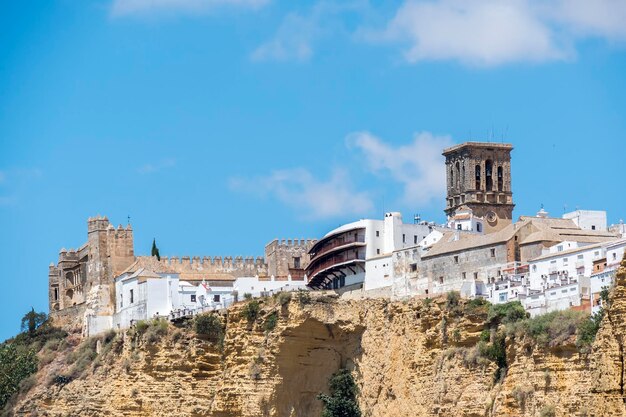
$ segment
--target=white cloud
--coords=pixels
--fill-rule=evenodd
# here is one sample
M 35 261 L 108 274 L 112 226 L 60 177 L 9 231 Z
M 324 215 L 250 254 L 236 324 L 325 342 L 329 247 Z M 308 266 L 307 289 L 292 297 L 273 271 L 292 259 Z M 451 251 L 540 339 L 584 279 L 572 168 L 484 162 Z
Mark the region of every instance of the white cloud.
M 137 15 L 164 12 L 203 13 L 222 7 L 233 7 L 253 9 L 259 8 L 269 3 L 269 0 L 114 0 L 111 9 L 112 16 L 120 16 Z
M 342 1 L 341 2 L 329 1 L 318 1 L 307 14 L 291 13 L 286 15 L 273 37 L 262 44 L 252 52 L 251 57 L 252 61 L 267 61 L 271 60 L 282 61 L 306 61 L 312 57 L 314 44 L 321 39 L 345 30 L 341 17 L 345 14 L 364 10 L 367 6 L 367 0 Z
M 156 163 L 149 163 L 137 168 L 137 172 L 141 174 L 149 174 L 157 172 L 165 169 L 174 167 L 176 164 L 176 160 L 172 158 L 168 158 L 163 160 Z
M 442 0 L 431 2 L 408 0 L 400 7 L 384 32 L 369 37 L 384 41 L 398 41 L 411 44 L 404 54 L 407 61 L 414 62 L 429 60 L 458 60 L 467 64 L 479 66 L 491 66 L 520 61 L 542 61 L 566 58 L 568 54 L 565 48 L 557 44 L 554 34 L 537 16 L 534 10 L 526 0 L 511 0 L 507 1 L 495 0 Z
M 231 188 L 235 190 L 249 192 L 263 195 L 270 194 L 284 204 L 296 210 L 305 218 L 313 219 L 330 218 L 343 216 L 364 214 L 372 210 L 373 204 L 370 195 L 366 192 L 356 191 L 346 171 L 339 169 L 334 170 L 329 180 L 322 180 L 315 178 L 307 169 L 299 168 L 295 169 L 274 171 L 271 175 L 254 179 L 231 179 Z
M 551 9 L 551 18 L 567 27 L 571 31 L 573 35 L 581 37 L 588 36 L 605 38 L 612 41 L 622 41 L 626 40 L 626 1 L 622 0 L 557 0 Z
M 348 136 L 347 143 L 350 148 L 356 149 L 362 153 L 371 172 L 388 174 L 394 180 L 403 185 L 403 202 L 414 206 L 428 204 L 431 200 L 442 198 L 445 194 L 445 166 L 442 154 L 443 149 L 452 145 L 452 139 L 448 136 L 436 136 L 427 132 L 416 134 L 411 144 L 395 147 L 387 143 L 367 132 L 357 132 Z
M 361 29 L 361 34 L 366 40 L 374 42 L 392 42 L 407 45 L 404 51 L 404 58 L 411 63 L 423 61 L 454 60 L 470 66 L 489 67 L 519 62 L 543 62 L 570 59 L 576 56 L 576 42 L 589 37 L 597 37 L 612 41 L 626 41 L 626 1 L 620 0 L 405 0 L 381 32 Z

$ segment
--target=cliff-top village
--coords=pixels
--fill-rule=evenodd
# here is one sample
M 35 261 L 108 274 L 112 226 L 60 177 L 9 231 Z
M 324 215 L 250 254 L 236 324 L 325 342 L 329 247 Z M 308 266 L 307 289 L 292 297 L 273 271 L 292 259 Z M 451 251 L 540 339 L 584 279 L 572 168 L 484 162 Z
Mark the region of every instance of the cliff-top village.
M 114 227 L 106 217 L 90 217 L 87 222 L 87 242 L 77 249 L 61 249 L 58 262 L 49 267 L 49 309 L 54 322 L 67 326 L 80 326 L 84 336 L 93 336 L 111 329 L 126 329 L 139 321 L 159 317 L 175 320 L 213 310 L 219 310 L 245 298 L 265 296 L 285 291 L 332 291 L 346 299 L 383 298 L 393 300 L 434 297 L 454 291 L 466 298 L 480 298 L 496 304 L 519 301 L 532 317 L 556 310 L 574 309 L 593 314 L 602 307 L 601 291 L 612 286 L 626 247 L 626 224 L 608 226 L 606 211 L 578 210 L 554 218 L 542 208 L 536 213 L 513 219 L 514 205 L 511 172 L 511 144 L 483 142 L 467 142 L 444 150 L 448 192 L 445 201 L 446 225 L 427 221 L 416 216 L 407 223 L 399 212 L 387 212 L 382 219 L 363 219 L 341 226 L 316 239 L 274 240 L 265 245 L 265 257 L 199 257 L 135 256 L 132 225 Z

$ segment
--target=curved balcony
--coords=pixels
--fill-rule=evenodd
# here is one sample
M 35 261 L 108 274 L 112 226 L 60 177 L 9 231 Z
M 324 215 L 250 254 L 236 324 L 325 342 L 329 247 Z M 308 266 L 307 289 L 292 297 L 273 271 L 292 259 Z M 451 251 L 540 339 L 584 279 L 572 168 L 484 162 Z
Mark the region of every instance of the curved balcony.
M 336 277 L 335 273 L 341 273 L 341 269 L 349 269 L 352 273 L 356 274 L 359 269 L 364 271 L 365 257 L 365 250 L 350 249 L 339 252 L 317 257 L 309 266 L 306 271 L 309 279 L 308 286 L 315 288 L 321 287 L 325 281 Z
M 311 258 L 311 263 L 315 259 L 323 256 L 332 252 L 337 252 L 353 246 L 365 246 L 365 228 L 355 228 L 328 236 L 318 241 L 309 251 Z

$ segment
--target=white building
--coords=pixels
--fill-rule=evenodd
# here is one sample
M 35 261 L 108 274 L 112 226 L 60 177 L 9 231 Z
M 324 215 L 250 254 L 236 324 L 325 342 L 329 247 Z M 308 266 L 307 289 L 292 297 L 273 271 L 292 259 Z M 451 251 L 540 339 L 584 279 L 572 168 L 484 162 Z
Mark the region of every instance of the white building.
M 571 220 L 579 227 L 584 230 L 603 231 L 607 231 L 607 215 L 606 211 L 582 210 L 577 210 L 572 212 L 564 214 L 562 218 Z
M 261 280 L 259 277 L 242 277 L 236 279 L 233 288 L 233 293 L 237 294 L 237 299 L 240 300 L 247 294 L 249 294 L 253 297 L 259 297 L 271 295 L 278 292 L 287 291 L 294 291 L 306 289 L 307 280 L 292 280 L 289 276 L 287 280 L 277 280 L 273 277 Z
M 475 232 L 479 234 L 484 234 L 484 224 L 485 220 L 483 218 L 475 216 L 472 210 L 468 208 L 463 208 L 456 211 L 453 215 L 449 217 L 448 223 L 448 227 L 455 230 L 468 231 Z
M 393 252 L 405 248 L 417 246 L 426 238 L 437 239 L 432 233 L 437 226 L 423 222 L 416 224 L 403 223 L 401 214 L 396 212 L 385 213 L 384 220 L 366 219 L 344 225 L 328 233 L 310 249 L 311 261 L 306 271 L 309 281 L 308 287 L 319 289 L 337 289 L 345 287 L 361 288 L 368 290 L 392 285 L 392 266 L 391 257 Z

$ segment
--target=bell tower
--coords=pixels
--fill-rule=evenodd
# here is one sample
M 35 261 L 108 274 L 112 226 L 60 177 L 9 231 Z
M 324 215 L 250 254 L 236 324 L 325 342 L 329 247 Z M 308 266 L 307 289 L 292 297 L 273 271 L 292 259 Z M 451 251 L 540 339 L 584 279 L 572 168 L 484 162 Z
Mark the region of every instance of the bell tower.
M 506 144 L 482 142 L 467 142 L 444 150 L 443 154 L 446 158 L 447 190 L 446 207 L 445 211 L 449 219 L 453 218 L 456 211 L 462 208 L 472 210 L 474 216 L 484 219 L 484 232 L 489 233 L 497 231 L 512 223 L 512 214 L 514 206 L 511 185 L 511 152 L 514 147 L 510 144 Z

